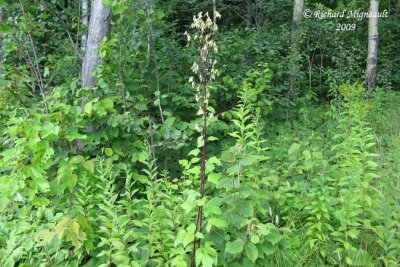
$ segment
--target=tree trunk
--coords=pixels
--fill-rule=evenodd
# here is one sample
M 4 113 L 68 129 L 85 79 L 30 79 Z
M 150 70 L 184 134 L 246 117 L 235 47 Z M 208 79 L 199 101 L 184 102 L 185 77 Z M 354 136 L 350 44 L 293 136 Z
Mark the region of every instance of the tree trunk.
M 303 13 L 304 4 L 304 0 L 295 0 L 294 2 L 293 17 L 291 37 L 291 52 L 290 59 L 291 63 L 290 82 L 290 86 L 289 93 L 291 93 L 294 87 L 297 82 L 297 78 L 300 67 L 299 66 L 300 50 L 301 28 L 301 21 Z
M 396 3 L 395 7 L 396 5 L 396 8 L 400 8 L 400 0 L 397 0 Z
M 101 58 L 98 56 L 97 51 L 104 37 L 109 37 L 111 26 L 111 22 L 112 12 L 110 8 L 105 7 L 101 0 L 93 0 L 91 8 L 91 14 L 88 33 L 88 38 L 87 38 L 85 55 L 82 66 L 82 88 L 95 86 L 97 80 L 91 74 L 96 70 L 98 66 L 101 62 Z M 83 103 L 85 102 L 83 99 Z
M 90 0 L 82 0 L 81 7 L 81 24 L 86 28 L 87 28 L 88 22 L 88 1 Z M 87 39 L 87 33 L 83 33 L 81 37 L 81 51 L 84 52 L 85 52 Z
M 377 61 L 378 57 L 377 58 L 378 50 L 378 17 L 374 15 L 379 11 L 379 0 L 370 0 L 370 12 L 371 16 L 369 17 L 368 40 L 368 56 L 367 60 L 366 79 L 366 87 L 368 92 L 372 92 L 375 88 L 376 84 Z

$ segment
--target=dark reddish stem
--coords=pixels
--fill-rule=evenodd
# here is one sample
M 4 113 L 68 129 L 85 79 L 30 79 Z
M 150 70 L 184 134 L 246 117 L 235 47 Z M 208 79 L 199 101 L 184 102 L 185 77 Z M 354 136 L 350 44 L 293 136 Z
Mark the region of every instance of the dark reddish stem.
M 203 94 L 203 125 L 203 141 L 202 158 L 201 165 L 200 188 L 200 194 L 202 199 L 204 197 L 205 179 L 206 175 L 205 170 L 206 164 L 207 144 L 206 139 L 207 141 L 207 100 L 208 84 L 206 72 L 207 70 L 207 65 L 208 51 L 205 52 L 205 54 L 202 54 L 200 49 L 200 54 L 202 62 L 201 75 L 201 79 L 204 87 Z M 191 267 L 195 267 L 195 260 L 196 250 L 197 246 L 200 246 L 200 240 L 197 240 L 196 235 L 199 231 L 201 233 L 203 229 L 203 211 L 202 206 L 199 206 L 198 211 L 196 222 L 196 227 L 194 239 L 193 244 L 192 258 Z

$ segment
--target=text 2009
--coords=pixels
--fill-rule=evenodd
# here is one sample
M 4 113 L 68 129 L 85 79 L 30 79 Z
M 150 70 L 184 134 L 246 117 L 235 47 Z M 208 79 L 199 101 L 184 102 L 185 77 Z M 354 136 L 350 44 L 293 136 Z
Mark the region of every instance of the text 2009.
M 337 31 L 354 31 L 356 28 L 356 24 L 338 24 L 336 28 Z

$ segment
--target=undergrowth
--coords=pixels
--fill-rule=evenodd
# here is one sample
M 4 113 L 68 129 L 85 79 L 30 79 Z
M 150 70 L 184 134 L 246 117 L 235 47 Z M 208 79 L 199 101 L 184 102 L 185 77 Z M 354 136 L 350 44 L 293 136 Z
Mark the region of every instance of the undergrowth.
M 261 112 L 264 102 L 259 100 L 264 92 L 257 87 L 255 78 L 269 71 L 250 73 L 241 86 L 240 100 L 236 108 L 220 116 L 229 119 L 228 141 L 222 151 L 207 158 L 205 195 L 202 199 L 198 192 L 201 156 L 201 143 L 179 162 L 183 169 L 181 177 L 172 177 L 166 172 L 159 172 L 151 155 L 151 149 L 146 142 L 136 143 L 142 150 L 142 156 L 132 155 L 141 167 L 139 171 L 132 170 L 109 151 L 98 157 L 71 156 L 63 160 L 64 154 L 54 146 L 64 138 L 59 126 L 48 117 L 33 114 L 23 120 L 18 118 L 11 119 L 1 137 L 12 147 L 1 152 L 2 181 L 9 181 L 9 186 L 2 182 L 2 207 L 0 225 L 0 255 L 1 266 L 189 266 L 192 255 L 192 243 L 195 236 L 199 243 L 195 259 L 195 266 L 397 266 L 400 257 L 399 216 L 399 161 L 397 156 L 400 128 L 396 103 L 398 94 L 379 91 L 371 97 L 365 94 L 361 84 L 344 85 L 340 86 L 340 96 L 326 106 L 311 108 L 307 114 L 301 112 L 297 119 L 284 122 L 269 121 Z M 196 233 L 195 219 L 199 205 L 204 213 L 204 230 Z M 209 143 L 219 139 L 215 136 L 208 136 Z M 33 122 L 36 126 L 28 131 L 24 130 Z M 68 173 L 69 180 L 59 176 Z

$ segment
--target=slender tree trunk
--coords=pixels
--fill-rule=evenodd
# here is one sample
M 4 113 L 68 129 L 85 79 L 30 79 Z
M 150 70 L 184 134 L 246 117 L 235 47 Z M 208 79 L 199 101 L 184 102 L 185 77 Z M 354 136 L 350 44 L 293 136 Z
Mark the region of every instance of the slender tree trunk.
M 101 64 L 101 59 L 98 54 L 97 49 L 100 47 L 101 43 L 105 37 L 109 37 L 111 28 L 111 23 L 112 13 L 111 9 L 107 7 L 103 4 L 102 0 L 92 0 L 90 19 L 88 33 L 85 50 L 85 54 L 82 65 L 82 88 L 90 88 L 94 87 L 96 83 L 96 79 L 93 75 L 97 68 Z M 86 132 L 95 132 L 96 130 L 93 125 L 88 125 Z M 78 149 L 82 149 L 83 145 L 82 141 L 77 139 L 77 145 Z M 83 107 L 87 100 L 84 96 L 82 99 L 81 106 Z
M 290 84 L 289 93 L 293 92 L 295 85 L 297 82 L 297 78 L 300 67 L 299 66 L 300 50 L 301 28 L 301 21 L 303 13 L 304 4 L 304 0 L 295 0 L 294 2 L 293 17 L 291 37 L 291 53 L 290 57 L 291 65 L 290 80 Z
M 397 7 L 395 8 L 400 8 L 400 0 L 397 0 L 395 6 Z
M 379 0 L 370 0 L 370 10 L 371 16 L 369 17 L 368 40 L 368 56 L 367 60 L 366 79 L 366 87 L 368 92 L 372 92 L 375 88 L 376 84 L 376 79 L 378 52 L 378 17 L 374 15 L 379 11 Z
M 82 0 L 81 7 L 81 24 L 86 28 L 87 28 L 88 22 L 88 1 L 90 0 Z M 85 52 L 87 39 L 87 33 L 83 33 L 81 37 L 81 51 L 84 52 Z
M 101 62 L 101 58 L 97 55 L 97 49 L 99 48 L 102 41 L 105 37 L 109 37 L 111 26 L 111 22 L 112 12 L 110 8 L 105 7 L 101 0 L 92 0 L 91 12 L 86 49 L 82 67 L 82 88 L 88 87 L 90 88 L 96 85 L 96 79 L 91 75 L 97 68 Z M 82 100 L 82 104 L 84 104 L 86 100 Z

